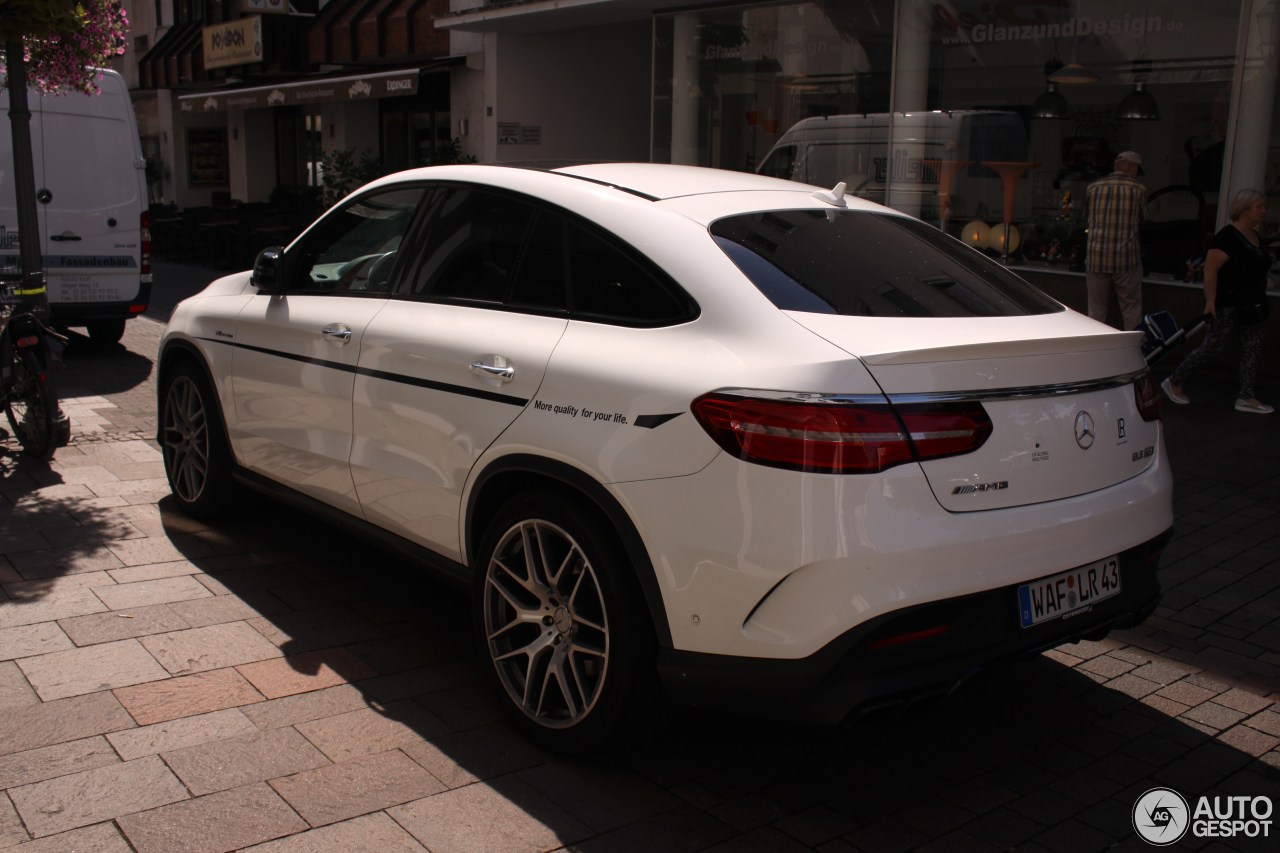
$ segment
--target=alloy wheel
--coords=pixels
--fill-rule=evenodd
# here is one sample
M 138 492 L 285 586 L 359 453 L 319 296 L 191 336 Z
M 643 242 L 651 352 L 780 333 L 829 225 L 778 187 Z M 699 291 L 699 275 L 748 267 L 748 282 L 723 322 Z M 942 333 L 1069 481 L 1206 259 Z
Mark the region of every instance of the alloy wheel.
M 166 397 L 163 415 L 163 451 L 172 489 L 177 497 L 186 504 L 199 500 L 207 484 L 209 472 L 209 448 L 208 415 L 200 389 L 193 380 L 186 376 L 178 376 L 171 384 Z
M 610 657 L 610 628 L 601 584 L 586 552 L 565 529 L 543 520 L 524 520 L 508 529 L 492 552 L 485 575 L 482 603 L 483 628 L 491 660 L 510 699 L 535 723 L 548 728 L 561 729 L 575 726 L 591 714 L 604 688 Z

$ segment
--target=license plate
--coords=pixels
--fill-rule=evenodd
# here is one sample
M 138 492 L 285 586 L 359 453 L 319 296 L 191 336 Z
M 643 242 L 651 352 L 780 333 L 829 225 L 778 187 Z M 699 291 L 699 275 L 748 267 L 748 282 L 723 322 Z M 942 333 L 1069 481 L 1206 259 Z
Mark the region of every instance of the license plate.
M 1065 618 L 1086 612 L 1096 603 L 1119 594 L 1121 587 L 1117 557 L 1111 557 L 1088 565 L 1019 586 L 1017 590 L 1021 625 L 1024 629 L 1050 620 Z

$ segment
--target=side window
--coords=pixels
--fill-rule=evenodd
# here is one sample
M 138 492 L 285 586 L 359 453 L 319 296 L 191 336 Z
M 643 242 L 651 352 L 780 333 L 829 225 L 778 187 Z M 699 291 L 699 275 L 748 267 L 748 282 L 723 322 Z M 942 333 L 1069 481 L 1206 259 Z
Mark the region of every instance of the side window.
M 567 306 L 566 282 L 567 272 L 565 237 L 565 223 L 562 217 L 546 211 L 540 211 L 536 218 L 512 288 L 509 303 L 514 308 L 525 308 L 537 310 L 564 311 Z
M 654 326 L 686 321 L 697 315 L 697 308 L 688 295 L 642 257 L 602 230 L 565 212 L 515 194 L 468 186 L 444 185 L 431 190 L 420 238 L 413 237 L 414 255 L 408 266 L 414 271 L 400 284 L 398 292 L 406 297 L 439 300 L 534 313 L 568 313 L 576 319 L 635 326 Z
M 787 145 L 777 148 L 771 152 L 758 170 L 760 174 L 768 176 L 786 179 L 793 179 L 798 147 L 794 145 Z
M 467 188 L 445 189 L 433 202 L 433 219 L 429 226 L 415 277 L 409 288 L 411 295 L 502 304 L 508 298 L 522 253 L 535 218 L 534 208 L 509 196 Z
M 585 225 L 574 223 L 569 229 L 570 252 L 571 310 L 575 318 L 642 326 L 659 325 L 685 321 L 696 315 L 696 308 L 685 294 L 635 255 L 623 248 L 622 244 Z
M 424 192 L 423 188 L 404 188 L 373 193 L 363 197 L 328 215 L 311 230 L 291 254 L 296 258 L 290 291 L 317 293 L 387 293 L 391 287 L 390 275 L 403 239 Z

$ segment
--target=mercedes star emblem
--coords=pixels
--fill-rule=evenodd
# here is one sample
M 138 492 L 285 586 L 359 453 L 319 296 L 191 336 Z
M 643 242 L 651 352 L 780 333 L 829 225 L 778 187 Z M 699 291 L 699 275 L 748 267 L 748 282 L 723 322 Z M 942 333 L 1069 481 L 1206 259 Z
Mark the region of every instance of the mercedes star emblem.
M 1090 448 L 1095 441 L 1094 423 L 1093 419 L 1086 411 L 1082 411 L 1077 414 L 1074 425 L 1074 434 L 1077 445 L 1082 449 L 1086 450 Z

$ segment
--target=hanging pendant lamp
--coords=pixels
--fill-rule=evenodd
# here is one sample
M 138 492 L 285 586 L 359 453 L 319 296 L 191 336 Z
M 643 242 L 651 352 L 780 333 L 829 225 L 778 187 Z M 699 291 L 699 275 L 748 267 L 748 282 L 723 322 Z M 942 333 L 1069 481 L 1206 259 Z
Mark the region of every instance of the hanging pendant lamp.
M 1070 117 L 1070 107 L 1064 96 L 1057 91 L 1057 84 L 1049 81 L 1047 90 L 1039 95 L 1031 106 L 1030 118 L 1036 119 L 1062 120 Z
M 1120 120 L 1143 121 L 1158 121 L 1160 117 L 1158 104 L 1154 98 L 1145 88 L 1145 82 L 1139 81 L 1135 83 L 1134 90 L 1125 95 L 1117 107 L 1115 117 Z
M 1049 81 L 1058 84 L 1088 84 L 1097 83 L 1101 80 L 1098 75 L 1077 63 L 1070 63 L 1048 76 Z

